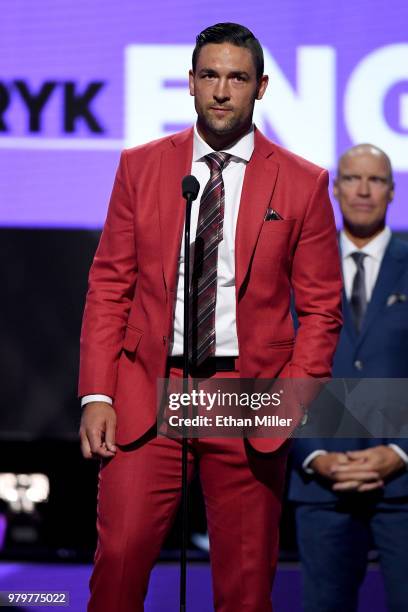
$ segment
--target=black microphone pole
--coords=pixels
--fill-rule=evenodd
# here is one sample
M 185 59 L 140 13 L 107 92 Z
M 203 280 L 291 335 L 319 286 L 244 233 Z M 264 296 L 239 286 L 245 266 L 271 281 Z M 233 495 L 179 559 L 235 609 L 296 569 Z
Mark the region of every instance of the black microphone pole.
M 183 344 L 183 393 L 188 393 L 189 361 L 189 340 L 190 318 L 189 298 L 190 288 L 190 230 L 191 210 L 192 202 L 197 198 L 200 187 L 198 180 L 193 175 L 188 175 L 182 179 L 182 192 L 183 196 L 186 200 L 186 209 L 184 233 L 184 311 Z M 188 513 L 187 476 L 188 438 L 187 440 L 185 425 L 183 419 L 182 438 L 182 472 L 181 495 L 181 519 L 182 525 L 181 544 L 180 567 L 180 612 L 186 612 L 186 591 L 187 557 Z M 186 407 L 183 406 L 183 417 L 186 416 Z

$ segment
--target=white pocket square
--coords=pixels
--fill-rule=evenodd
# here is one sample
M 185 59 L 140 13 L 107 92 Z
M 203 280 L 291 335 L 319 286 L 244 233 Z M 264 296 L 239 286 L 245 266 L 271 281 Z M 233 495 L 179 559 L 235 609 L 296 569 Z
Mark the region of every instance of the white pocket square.
M 389 296 L 386 303 L 387 307 L 391 306 L 396 303 L 400 303 L 408 301 L 408 297 L 404 294 L 399 293 L 395 293 L 390 295 Z

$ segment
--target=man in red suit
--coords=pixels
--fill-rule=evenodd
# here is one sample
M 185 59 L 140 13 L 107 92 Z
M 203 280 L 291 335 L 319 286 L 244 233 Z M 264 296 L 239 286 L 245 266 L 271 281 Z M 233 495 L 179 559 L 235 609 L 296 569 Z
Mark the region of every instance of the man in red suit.
M 122 153 L 101 241 L 92 265 L 81 338 L 80 394 L 84 407 L 80 431 L 83 455 L 102 458 L 98 502 L 98 544 L 91 584 L 90 611 L 142 612 L 150 573 L 175 514 L 180 496 L 181 441 L 156 436 L 156 379 L 181 375 L 183 324 L 183 226 L 185 205 L 181 193 L 181 178 L 190 173 L 197 177 L 202 188 L 192 210 L 191 238 L 194 249 L 191 287 L 197 286 L 193 318 L 195 341 L 190 363 L 195 377 L 328 377 L 340 327 L 341 280 L 335 227 L 327 190 L 327 172 L 268 141 L 252 123 L 254 103 L 263 97 L 269 78 L 263 74 L 263 53 L 259 42 L 247 28 L 234 24 L 216 24 L 197 36 L 189 82 L 197 113 L 196 127 Z M 268 612 L 272 610 L 270 594 L 277 559 L 280 507 L 288 445 L 279 439 L 259 439 L 252 444 L 242 439 L 197 438 L 189 441 L 189 476 L 198 463 L 206 505 L 211 551 L 215 610 L 222 612 Z M 296 341 L 290 309 L 292 291 L 299 321 Z

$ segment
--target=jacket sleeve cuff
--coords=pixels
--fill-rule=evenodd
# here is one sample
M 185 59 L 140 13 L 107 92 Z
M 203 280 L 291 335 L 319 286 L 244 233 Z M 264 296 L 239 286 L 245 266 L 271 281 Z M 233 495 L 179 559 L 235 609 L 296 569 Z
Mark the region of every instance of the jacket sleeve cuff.
M 392 443 L 391 442 L 388 446 L 394 450 L 400 457 L 404 462 L 405 464 L 406 469 L 408 469 L 408 456 L 402 448 L 396 444 Z
M 302 467 L 304 471 L 308 474 L 314 474 L 314 470 L 310 467 L 309 466 L 313 459 L 318 456 L 327 454 L 327 451 L 318 449 L 309 454 L 305 459 L 302 464 Z
M 105 402 L 111 405 L 112 405 L 113 402 L 111 397 L 101 394 L 92 394 L 90 395 L 86 395 L 81 398 L 81 407 L 83 407 L 87 404 L 91 402 L 99 401 L 101 402 Z

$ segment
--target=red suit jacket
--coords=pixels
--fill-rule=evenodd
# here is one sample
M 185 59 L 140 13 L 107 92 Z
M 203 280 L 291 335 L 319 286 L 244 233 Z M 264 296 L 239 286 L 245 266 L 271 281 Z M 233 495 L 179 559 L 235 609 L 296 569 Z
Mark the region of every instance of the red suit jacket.
M 181 179 L 192 171 L 193 129 L 188 130 L 123 152 L 117 173 L 105 225 L 91 270 L 82 330 L 79 395 L 98 393 L 112 397 L 117 415 L 117 443 L 126 444 L 140 438 L 156 421 L 156 379 L 164 377 L 173 323 L 178 262 L 184 221 L 185 204 L 181 194 Z M 256 129 L 254 152 L 246 168 L 237 224 L 235 250 L 236 294 L 236 314 L 241 376 L 247 378 L 304 377 L 326 377 L 330 375 L 332 359 L 341 325 L 341 275 L 333 213 L 327 192 L 328 178 L 327 172 L 272 143 Z M 272 451 L 282 443 L 282 439 L 259 440 L 258 449 Z M 291 286 L 294 294 L 299 323 L 296 339 L 291 314 Z M 284 220 L 263 221 L 268 207 L 275 209 Z

